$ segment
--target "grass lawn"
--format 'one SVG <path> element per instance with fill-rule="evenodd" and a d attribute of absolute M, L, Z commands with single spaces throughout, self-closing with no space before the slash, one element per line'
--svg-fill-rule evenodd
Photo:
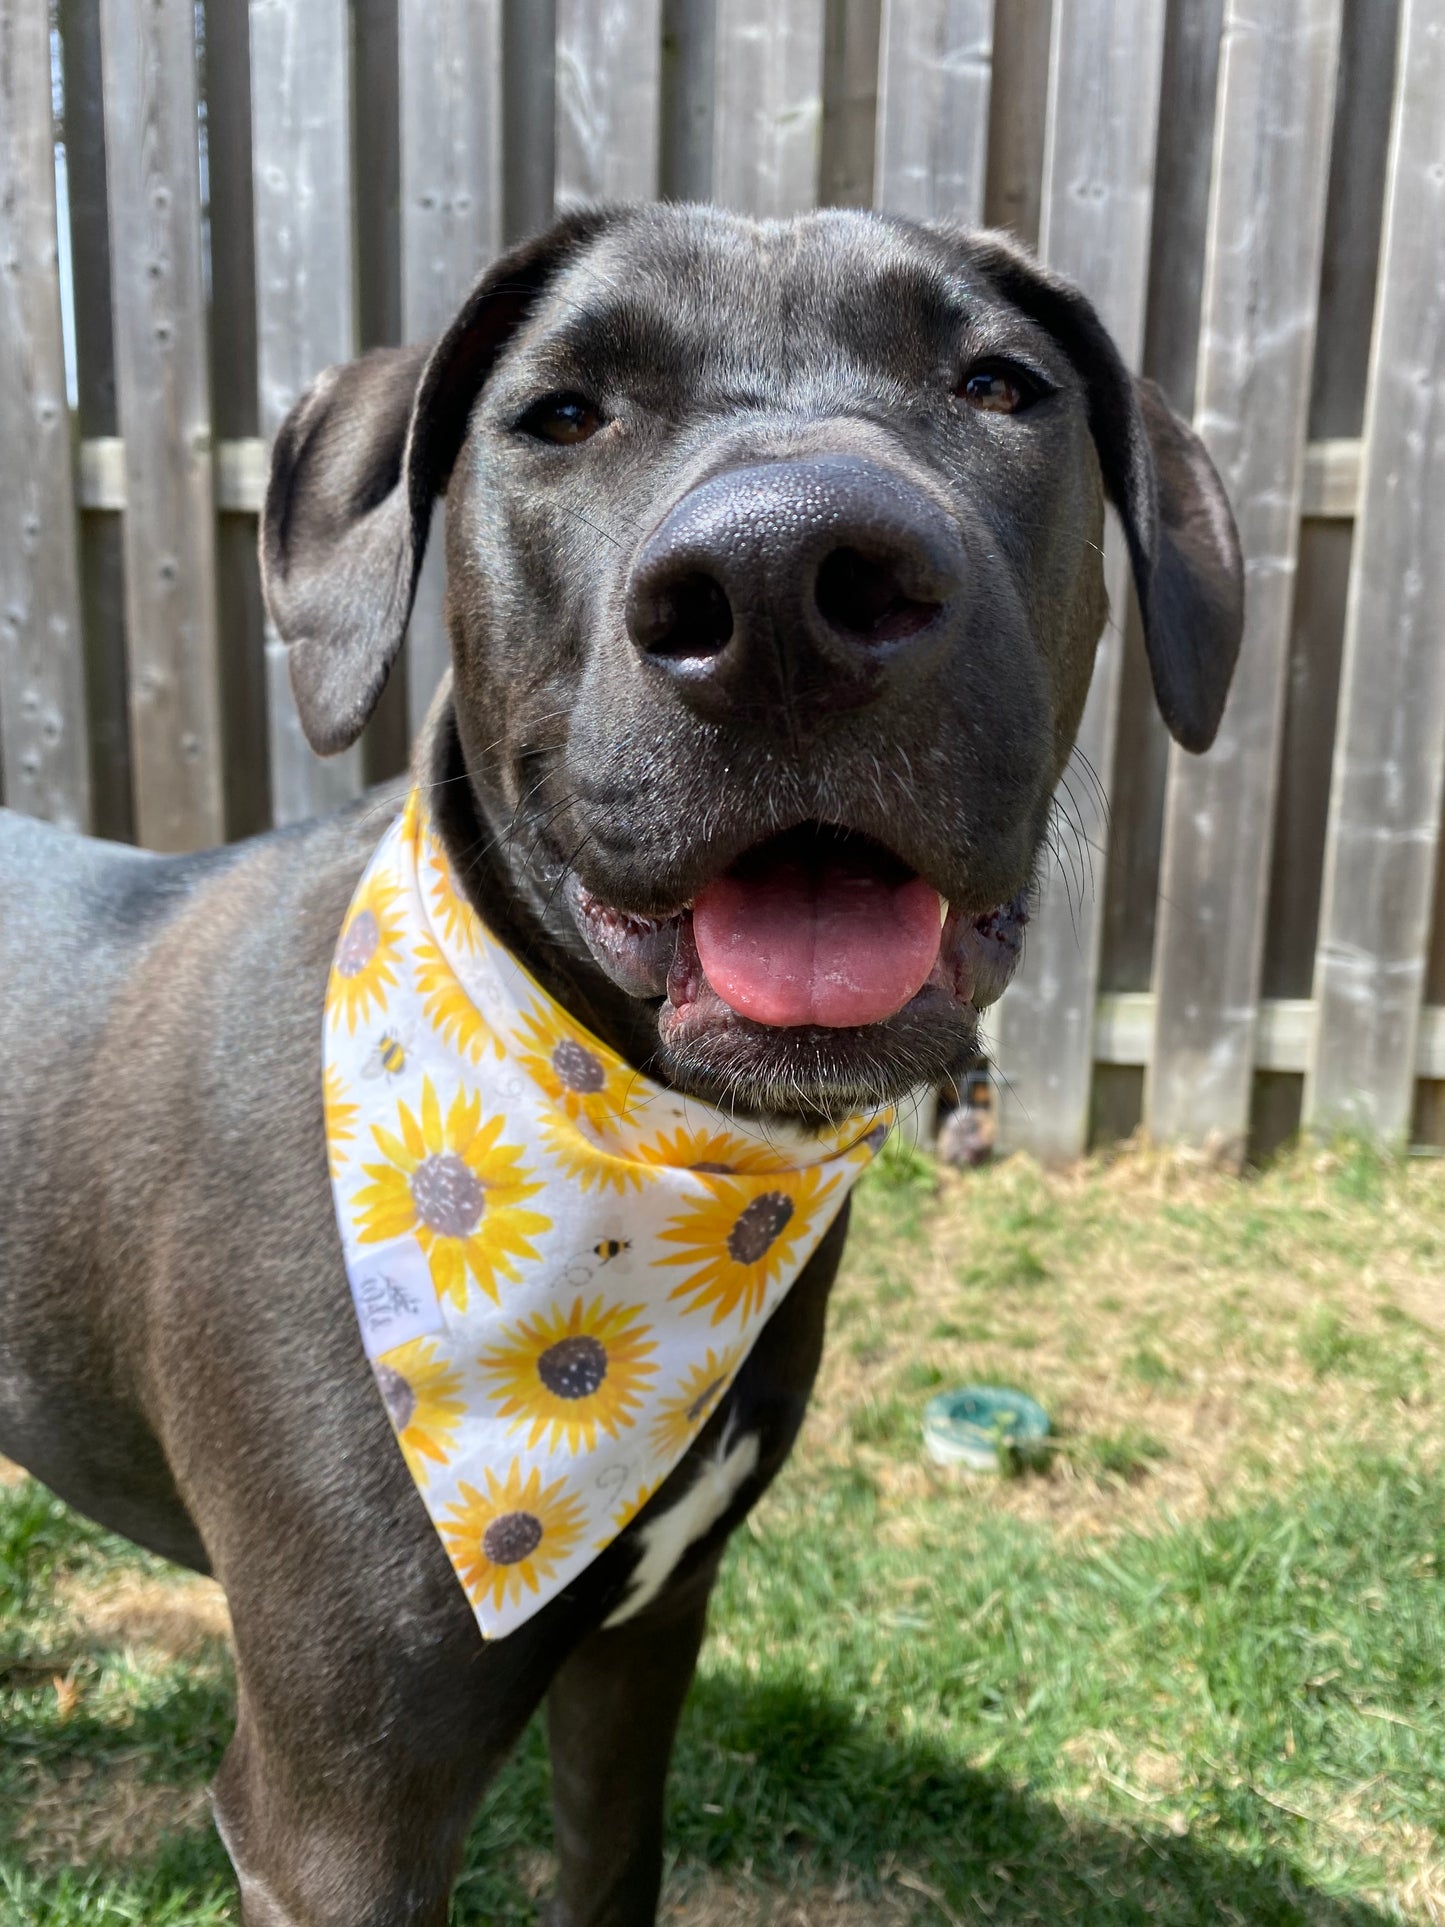
<path fill-rule="evenodd" d="M 865 1181 L 820 1389 L 795 1460 L 729 1556 L 674 1772 L 669 1921 L 847 1927 L 876 1923 L 1315 1923 L 1445 1920 L 1445 1163 L 1392 1164 L 1349 1148 L 1297 1154 L 1247 1182 L 1140 1151 L 1053 1177 L 1020 1160 L 959 1176 L 901 1152 Z M 28 1483 L 0 1485 L 0 1916 L 6 1927 L 205 1927 L 238 1919 L 223 1855 L 207 1824 L 203 1789 L 229 1733 L 229 1683 L 221 1596 L 97 1532 Z M 529 1921 L 549 1873 L 545 1759 L 534 1731 L 479 1817 L 455 1910 L 459 1923 Z M 919 1414 L 934 1388 L 969 1381 L 1013 1384 L 1043 1401 L 1061 1434 L 1051 1464 L 1009 1480 L 948 1476 L 921 1460 Z"/>

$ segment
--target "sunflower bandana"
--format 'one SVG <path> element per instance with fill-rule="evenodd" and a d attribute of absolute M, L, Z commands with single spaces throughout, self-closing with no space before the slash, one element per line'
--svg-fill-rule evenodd
<path fill-rule="evenodd" d="M 742 1122 L 647 1079 L 575 1021 L 496 940 L 461 893 L 415 793 L 386 833 L 357 890 L 336 949 L 325 1001 L 324 1104 L 328 1154 L 346 1267 L 365 1348 L 406 1463 L 487 1638 L 501 1637 L 525 1621 L 590 1563 L 643 1507 L 706 1423 L 761 1331 L 885 1138 L 892 1116 L 858 1117 L 820 1137 Z"/>

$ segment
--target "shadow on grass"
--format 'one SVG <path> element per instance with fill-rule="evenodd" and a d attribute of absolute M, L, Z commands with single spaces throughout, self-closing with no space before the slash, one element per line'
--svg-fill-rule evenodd
<path fill-rule="evenodd" d="M 1365 1902 L 1323 1894 L 1277 1846 L 1243 1851 L 1143 1823 L 1137 1828 L 1063 1815 L 1050 1799 L 963 1766 L 935 1745 L 889 1740 L 811 1684 L 760 1686 L 715 1673 L 698 1682 L 685 1720 L 672 1781 L 669 1834 L 680 1891 L 700 1897 L 711 1875 L 780 1897 L 847 1884 L 865 1905 L 895 1867 L 926 1883 L 959 1919 L 1016 1926 L 1064 1920 L 1211 1927 L 1220 1921 L 1306 1927 L 1384 1927 L 1388 1915 Z M 222 1667 L 153 1680 L 145 1704 L 117 1701 L 114 1718 L 82 1705 L 65 1721 L 25 1716 L 26 1692 L 3 1738 L 8 1815 L 0 1827 L 0 1917 L 38 1927 L 144 1920 L 174 1927 L 206 1927 L 237 1918 L 224 1853 L 207 1825 L 166 1830 L 163 1806 L 136 1797 L 138 1788 L 195 1790 L 213 1773 L 229 1735 L 232 1708 Z M 534 1919 L 537 1858 L 551 1847 L 543 1743 L 535 1725 L 503 1772 L 474 1828 L 455 1904 L 457 1927 Z M 63 1828 L 72 1849 L 63 1866 L 27 1793 L 43 1782 L 53 1815 L 69 1790 L 97 1819 Z M 932 1902 L 911 1893 L 920 1921 L 941 1917 Z"/>
<path fill-rule="evenodd" d="M 921 1877 L 964 1919 L 1013 1924 L 1080 1919 L 1102 1923 L 1310 1923 L 1310 1927 L 1382 1927 L 1389 1915 L 1365 1902 L 1319 1892 L 1285 1852 L 1266 1846 L 1243 1851 L 1168 1830 L 1161 1819 L 1135 1828 L 1063 1814 L 1051 1799 L 966 1767 L 934 1744 L 890 1741 L 809 1685 L 760 1687 L 716 1676 L 700 1682 L 691 1701 L 674 1775 L 670 1836 L 684 1878 L 692 1865 L 751 1867 L 755 1878 L 833 1886 L 843 1875 L 866 1889 L 890 1862 Z"/>

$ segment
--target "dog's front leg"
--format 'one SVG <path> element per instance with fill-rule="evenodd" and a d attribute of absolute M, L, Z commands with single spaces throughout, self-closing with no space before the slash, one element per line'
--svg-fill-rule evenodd
<path fill-rule="evenodd" d="M 407 1576 L 397 1571 L 301 1601 L 281 1596 L 275 1623 L 251 1619 L 252 1598 L 236 1588 L 235 1619 L 240 1684 L 237 1728 L 212 1791 L 216 1823 L 239 1878 L 245 1927 L 444 1927 L 468 1828 L 485 1787 L 539 1704 L 555 1666 L 555 1636 L 540 1617 L 506 1641 L 486 1646 L 436 1540 L 419 1535 Z"/>
<path fill-rule="evenodd" d="M 568 1658 L 550 1686 L 547 1708 L 559 1874 L 548 1927 L 653 1927 L 661 1879 L 664 1788 L 677 1722 L 696 1664 L 718 1557 L 712 1556 L 702 1570 L 664 1591 L 636 1618 L 593 1634 Z"/>

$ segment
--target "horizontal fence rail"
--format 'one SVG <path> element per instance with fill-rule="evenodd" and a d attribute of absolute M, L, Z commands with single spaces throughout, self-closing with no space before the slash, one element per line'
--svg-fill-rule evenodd
<path fill-rule="evenodd" d="M 1351 520 L 1356 516 L 1360 487 L 1361 443 L 1355 440 L 1332 440 L 1307 446 L 1303 487 L 1304 514 L 1313 518 Z M 258 515 L 263 502 L 268 466 L 268 443 L 259 436 L 218 441 L 214 450 L 214 485 L 216 508 L 223 512 Z M 124 444 L 120 437 L 97 437 L 79 442 L 74 487 L 76 503 L 82 509 L 122 512 L 127 507 Z"/>
<path fill-rule="evenodd" d="M 1113 608 L 1018 983 L 992 1018 L 1005 1141 L 1059 1158 L 1144 1124 L 1164 1138 L 1264 1147 L 1303 1122 L 1445 1141 L 1445 855 L 1445 552 L 1437 533 L 1445 451 L 1445 0 L 847 0 L 131 0 L 0 0 L 0 799 L 19 810 L 164 849 L 191 848 L 328 808 L 397 769 L 446 663 L 439 542 L 433 543 L 399 671 L 361 742 L 339 759 L 316 759 L 299 732 L 282 648 L 263 622 L 254 545 L 272 435 L 319 370 L 377 344 L 434 338 L 479 270 L 558 209 L 615 197 L 708 199 L 765 218 L 837 203 L 1011 229 L 1093 297 L 1126 354 L 1194 421 L 1226 478 L 1245 541 L 1249 588 L 1247 645 L 1216 750 L 1199 762 L 1172 749 L 1152 706 L 1124 555 L 1111 519 L 1106 569 Z"/>

